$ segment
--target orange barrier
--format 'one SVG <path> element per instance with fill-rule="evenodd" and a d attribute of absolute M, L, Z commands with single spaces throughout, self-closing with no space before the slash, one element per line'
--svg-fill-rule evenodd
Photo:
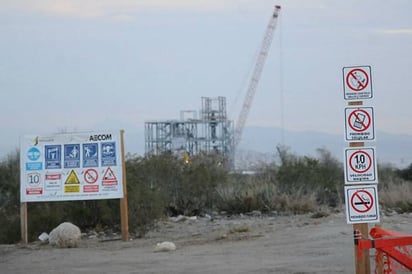
<path fill-rule="evenodd" d="M 372 248 L 376 249 L 376 268 L 375 273 L 383 273 L 385 274 L 394 273 L 395 269 L 404 269 L 412 271 L 412 249 L 407 246 L 412 246 L 412 235 L 397 232 L 383 229 L 379 227 L 375 227 L 370 230 L 370 234 L 373 239 L 363 239 L 359 231 L 354 231 L 354 236 L 355 246 L 357 246 L 358 257 L 361 258 L 362 254 L 362 250 Z"/>

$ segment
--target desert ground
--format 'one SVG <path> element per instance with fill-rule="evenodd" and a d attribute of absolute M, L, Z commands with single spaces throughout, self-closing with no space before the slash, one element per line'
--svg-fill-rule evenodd
<path fill-rule="evenodd" d="M 345 214 L 341 212 L 315 219 L 312 215 L 279 216 L 275 214 L 263 215 L 258 213 L 230 216 L 221 215 L 213 217 L 170 218 L 159 222 L 144 238 L 132 239 L 128 241 L 121 241 L 118 235 L 95 237 L 85 233 L 78 248 L 58 248 L 43 244 L 39 241 L 24 245 L 0 245 L 0 273 L 32 274 L 83 273 L 234 273 L 286 273 L 290 274 L 329 273 L 354 273 L 354 251 L 352 225 L 347 224 Z M 381 224 L 383 228 L 412 234 L 412 214 L 381 214 Z M 165 241 L 174 242 L 177 250 L 165 252 L 155 252 L 155 245 Z M 371 251 L 371 261 L 373 261 L 373 251 Z M 374 225 L 369 223 L 370 228 Z"/>

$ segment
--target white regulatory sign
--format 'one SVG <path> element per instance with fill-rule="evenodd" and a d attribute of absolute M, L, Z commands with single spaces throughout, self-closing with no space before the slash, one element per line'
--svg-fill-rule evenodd
<path fill-rule="evenodd" d="M 374 116 L 373 107 L 346 107 L 345 110 L 345 141 L 371 141 L 375 140 L 374 120 Z"/>
<path fill-rule="evenodd" d="M 369 99 L 373 97 L 372 89 L 371 68 L 370 66 L 358 66 L 354 67 L 343 67 L 344 96 L 345 100 L 356 100 Z"/>
<path fill-rule="evenodd" d="M 379 222 L 379 211 L 378 194 L 377 185 L 365 185 L 363 186 L 345 186 L 345 195 L 346 215 L 348 224 L 363 223 L 375 223 Z"/>
<path fill-rule="evenodd" d="M 345 183 L 350 184 L 361 184 L 366 182 L 371 183 L 377 182 L 376 161 L 375 147 L 366 147 L 364 148 L 345 148 L 345 163 L 344 167 L 345 171 Z"/>

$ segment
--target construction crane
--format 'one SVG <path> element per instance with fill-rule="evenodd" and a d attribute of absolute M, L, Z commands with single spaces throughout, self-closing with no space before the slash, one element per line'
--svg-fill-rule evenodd
<path fill-rule="evenodd" d="M 235 126 L 234 135 L 233 147 L 232 152 L 232 160 L 234 164 L 234 158 L 235 152 L 241 140 L 242 134 L 252 103 L 264 66 L 273 38 L 274 32 L 276 28 L 279 14 L 281 7 L 282 6 L 276 5 L 273 13 L 270 18 L 261 46 L 260 51 L 255 64 L 253 72 L 241 110 Z"/>

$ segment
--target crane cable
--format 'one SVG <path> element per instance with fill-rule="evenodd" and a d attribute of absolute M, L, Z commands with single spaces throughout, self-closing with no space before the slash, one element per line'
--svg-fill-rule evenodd
<path fill-rule="evenodd" d="M 279 91 L 280 97 L 279 101 L 280 107 L 280 115 L 281 145 L 283 146 L 285 143 L 285 115 L 284 102 L 284 98 L 283 69 L 283 52 L 282 39 L 283 35 L 282 26 L 282 17 L 281 17 L 277 20 L 279 20 L 279 51 Z"/>

